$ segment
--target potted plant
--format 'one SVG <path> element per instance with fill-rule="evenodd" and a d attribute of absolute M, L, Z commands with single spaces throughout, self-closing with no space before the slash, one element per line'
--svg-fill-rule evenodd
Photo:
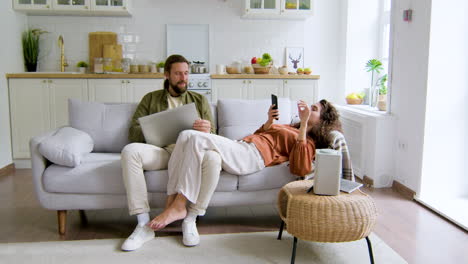
<path fill-rule="evenodd" d="M 374 82 L 375 77 L 380 73 L 383 68 L 381 61 L 380 61 L 376 59 L 371 59 L 366 63 L 365 68 L 367 72 L 371 72 L 371 84 L 369 90 L 368 102 L 370 106 L 375 106 L 377 102 L 377 96 L 375 87 L 377 83 L 378 82 Z"/>
<path fill-rule="evenodd" d="M 385 111 L 386 109 L 386 101 L 388 89 L 387 91 L 387 84 L 388 76 L 389 75 L 385 74 L 378 80 L 379 86 L 379 97 L 378 101 L 377 106 L 380 111 Z"/>
<path fill-rule="evenodd" d="M 28 72 L 35 72 L 37 68 L 38 57 L 39 53 L 39 40 L 41 35 L 49 32 L 38 29 L 28 29 L 23 32 L 22 37 L 23 54 L 25 67 Z"/>
<path fill-rule="evenodd" d="M 159 73 L 164 73 L 165 62 L 162 61 L 158 63 L 157 66 Z"/>
<path fill-rule="evenodd" d="M 76 66 L 78 67 L 80 73 L 84 74 L 86 71 L 86 67 L 87 69 L 88 65 L 85 61 L 79 61 Z"/>

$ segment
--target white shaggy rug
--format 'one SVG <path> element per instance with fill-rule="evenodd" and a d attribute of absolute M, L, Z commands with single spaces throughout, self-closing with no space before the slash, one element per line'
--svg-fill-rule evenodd
<path fill-rule="evenodd" d="M 40 242 L 30 243 L 8 243 L 0 244 L 0 263 L 70 264 L 97 263 L 109 264 L 150 263 L 239 263 L 290 263 L 293 239 L 285 230 L 282 240 L 276 240 L 278 232 L 267 232 L 228 234 L 202 235 L 200 246 L 188 248 L 182 245 L 181 237 L 158 237 L 147 243 L 139 250 L 132 252 L 120 252 L 120 247 L 125 239 L 113 239 L 70 241 Z M 343 243 L 318 243 L 298 240 L 296 255 L 296 263 L 370 263 L 366 240 L 364 239 L 359 241 Z M 375 262 L 381 264 L 386 263 L 393 264 L 407 262 L 373 233 L 370 237 L 372 243 Z"/>

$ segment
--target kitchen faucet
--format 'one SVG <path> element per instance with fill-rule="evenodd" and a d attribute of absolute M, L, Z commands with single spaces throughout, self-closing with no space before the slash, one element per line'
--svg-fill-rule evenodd
<path fill-rule="evenodd" d="M 61 72 L 65 72 L 65 67 L 69 65 L 68 64 L 66 61 L 65 56 L 65 50 L 64 41 L 62 35 L 60 35 L 58 39 L 58 44 L 60 48 L 60 70 Z"/>

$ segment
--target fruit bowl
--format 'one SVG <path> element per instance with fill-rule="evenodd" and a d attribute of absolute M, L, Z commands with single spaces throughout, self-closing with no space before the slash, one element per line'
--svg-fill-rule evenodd
<path fill-rule="evenodd" d="M 265 66 L 266 67 L 261 66 L 258 64 L 252 64 L 254 71 L 255 74 L 269 74 L 271 67 L 271 65 Z"/>
<path fill-rule="evenodd" d="M 353 105 L 362 104 L 363 100 L 364 99 L 358 98 L 346 98 L 347 105 L 348 104 Z"/>

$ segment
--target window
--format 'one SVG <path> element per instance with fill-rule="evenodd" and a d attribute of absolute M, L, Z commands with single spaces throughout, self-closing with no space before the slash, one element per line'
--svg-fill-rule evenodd
<path fill-rule="evenodd" d="M 390 32 L 390 20 L 391 4 L 391 0 L 382 0 L 382 2 L 381 13 L 382 13 L 380 21 L 380 35 L 379 39 L 380 43 L 380 49 L 379 56 L 381 60 L 385 70 L 385 73 L 388 73 L 389 52 Z"/>

